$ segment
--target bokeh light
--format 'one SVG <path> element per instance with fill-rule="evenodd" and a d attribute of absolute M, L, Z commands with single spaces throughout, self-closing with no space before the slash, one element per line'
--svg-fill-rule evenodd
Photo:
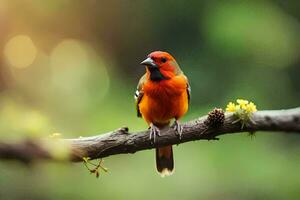
<path fill-rule="evenodd" d="M 76 68 L 86 69 L 84 68 L 88 67 L 88 56 L 86 50 L 80 41 L 72 39 L 65 39 L 56 46 L 53 50 L 51 54 L 51 65 L 56 68 L 70 68 L 70 70 L 76 70 Z"/>
<path fill-rule="evenodd" d="M 5 46 L 4 51 L 4 53 L 9 64 L 14 67 L 19 68 L 24 68 L 30 66 L 34 61 L 36 57 L 37 53 L 37 49 L 32 40 L 29 36 L 23 35 L 17 35 L 9 40 Z"/>
<path fill-rule="evenodd" d="M 86 81 L 88 80 L 90 64 L 87 50 L 80 41 L 75 40 L 71 39 L 65 39 L 58 44 L 53 50 L 50 56 L 51 78 L 54 85 L 57 91 L 58 92 L 74 99 L 77 105 L 77 108 L 84 106 L 87 102 L 88 94 L 86 88 Z M 74 102 L 69 103 L 72 105 Z"/>
<path fill-rule="evenodd" d="M 97 57 L 93 49 L 83 42 L 78 40 L 72 39 L 64 39 L 54 48 L 50 56 L 51 78 L 53 84 L 57 91 L 64 95 L 69 97 L 73 97 L 69 105 L 75 104 L 76 110 L 87 106 L 89 97 L 92 95 L 95 98 L 100 96 L 104 97 L 108 90 L 109 84 L 109 77 L 105 67 L 103 61 Z M 94 90 L 97 86 L 97 94 L 96 96 Z M 91 84 L 93 85 L 91 91 Z"/>

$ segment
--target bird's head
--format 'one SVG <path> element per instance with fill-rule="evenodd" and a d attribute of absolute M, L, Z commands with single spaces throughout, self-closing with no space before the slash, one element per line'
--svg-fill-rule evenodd
<path fill-rule="evenodd" d="M 141 65 L 145 65 L 148 77 L 153 81 L 159 81 L 169 79 L 173 77 L 182 73 L 179 66 L 174 58 L 169 53 L 160 51 L 155 51 L 151 53 L 150 53 L 145 60 L 141 62 Z"/>

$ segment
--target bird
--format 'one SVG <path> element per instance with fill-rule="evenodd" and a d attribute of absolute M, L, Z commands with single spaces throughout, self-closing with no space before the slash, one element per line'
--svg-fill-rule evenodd
<path fill-rule="evenodd" d="M 184 74 L 173 56 L 167 52 L 159 51 L 154 51 L 148 55 L 146 59 L 139 64 L 143 65 L 146 69 L 146 73 L 140 78 L 135 95 L 135 99 L 137 114 L 138 117 L 142 117 L 147 123 L 149 126 L 149 131 L 150 141 L 156 142 L 156 137 L 161 136 L 161 129 L 170 126 L 172 120 L 174 119 L 174 124 L 170 127 L 174 128 L 175 132 L 179 137 L 181 139 L 183 131 L 183 127 L 179 120 L 185 115 L 188 110 L 191 92 L 191 88 L 188 79 Z M 156 168 L 159 174 L 163 177 L 173 174 L 174 170 L 174 162 L 172 145 L 156 148 Z"/>

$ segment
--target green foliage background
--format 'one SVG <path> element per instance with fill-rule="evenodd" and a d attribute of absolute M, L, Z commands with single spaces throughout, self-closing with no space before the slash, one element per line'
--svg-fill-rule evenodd
<path fill-rule="evenodd" d="M 118 0 L 106 1 L 52 0 L 40 1 L 36 0 L 14 1 L 3 0 L 0 4 L 0 134 L 1 140 L 15 141 L 29 137 L 45 137 L 55 132 L 60 132 L 64 138 L 93 135 L 106 132 L 126 125 L 133 131 L 143 130 L 148 128 L 143 120 L 136 118 L 133 96 L 139 78 L 146 70 L 138 64 L 153 50 L 164 50 L 173 54 L 190 80 L 192 91 L 192 98 L 190 110 L 183 121 L 205 114 L 214 107 L 225 107 L 228 102 L 241 97 L 255 102 L 259 109 L 281 109 L 299 106 L 300 94 L 300 69 L 299 12 L 300 4 L 297 0 L 255 1 L 157 1 L 128 1 Z M 174 147 L 176 172 L 173 176 L 162 179 L 155 171 L 153 150 L 144 151 L 131 155 L 117 155 L 105 159 L 105 166 L 109 168 L 109 173 L 101 173 L 99 180 L 90 174 L 82 164 L 60 163 L 37 163 L 32 166 L 27 167 L 17 162 L 0 161 L 0 199 L 167 199 L 298 199 L 300 194 L 300 174 L 298 170 L 300 166 L 299 136 L 290 134 L 257 133 L 257 137 L 251 138 L 245 134 L 222 136 L 220 141 L 211 141 L 191 142 Z M 9 51 L 9 42 L 19 35 L 29 37 L 36 50 L 31 64 L 22 67 L 14 66 L 13 61 L 25 62 L 30 52 L 28 44 L 18 40 L 10 46 L 13 50 Z"/>

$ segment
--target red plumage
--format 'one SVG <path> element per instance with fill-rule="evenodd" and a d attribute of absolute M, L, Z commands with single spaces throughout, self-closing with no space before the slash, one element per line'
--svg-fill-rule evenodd
<path fill-rule="evenodd" d="M 179 67 L 175 59 L 169 54 L 165 52 L 157 51 L 150 54 L 146 60 L 140 64 L 146 65 L 146 73 L 140 80 L 136 95 L 138 116 L 141 115 L 150 126 L 150 137 L 159 134 L 159 129 L 169 124 L 172 119 L 175 119 L 175 129 L 181 137 L 182 128 L 178 121 L 187 111 L 189 102 L 190 92 L 190 88 L 188 82 L 188 80 Z M 156 156 L 157 170 L 163 175 L 169 175 L 172 173 L 174 166 L 172 146 L 170 146 L 156 149 Z"/>

